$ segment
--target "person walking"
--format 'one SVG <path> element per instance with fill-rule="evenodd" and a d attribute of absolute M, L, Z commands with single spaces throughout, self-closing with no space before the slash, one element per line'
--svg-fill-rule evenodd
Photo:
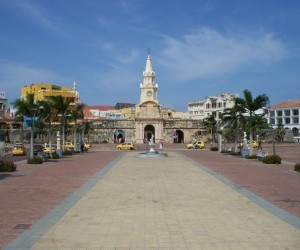
<path fill-rule="evenodd" d="M 81 137 L 80 142 L 80 149 L 83 154 L 84 152 L 84 143 Z"/>

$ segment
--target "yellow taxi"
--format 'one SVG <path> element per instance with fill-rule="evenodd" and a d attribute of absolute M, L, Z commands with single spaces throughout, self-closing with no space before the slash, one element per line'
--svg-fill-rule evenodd
<path fill-rule="evenodd" d="M 205 143 L 202 141 L 195 141 L 195 142 L 187 144 L 186 148 L 189 149 L 201 149 L 205 148 Z"/>
<path fill-rule="evenodd" d="M 72 142 L 65 142 L 64 147 L 64 149 L 73 151 L 74 150 L 74 146 Z"/>
<path fill-rule="evenodd" d="M 48 154 L 50 153 L 50 147 L 48 143 L 47 142 L 44 146 L 44 152 Z M 56 146 L 52 144 L 52 153 L 55 153 L 56 151 Z"/>
<path fill-rule="evenodd" d="M 257 148 L 258 147 L 258 143 L 254 140 L 253 141 L 253 148 Z M 243 146 L 243 142 L 242 142 L 237 146 L 240 148 L 244 147 Z M 251 147 L 250 146 L 250 142 L 248 139 L 247 144 L 247 148 Z"/>
<path fill-rule="evenodd" d="M 122 150 L 134 150 L 134 146 L 132 142 L 124 142 L 126 143 L 118 144 L 116 147 L 117 149 Z"/>
<path fill-rule="evenodd" d="M 26 151 L 24 145 L 20 143 L 16 144 L 15 144 L 12 149 L 12 155 L 15 156 L 19 156 L 26 155 Z"/>

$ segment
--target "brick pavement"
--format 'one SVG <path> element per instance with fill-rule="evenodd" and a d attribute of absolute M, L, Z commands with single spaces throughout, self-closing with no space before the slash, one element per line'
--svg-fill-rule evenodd
<path fill-rule="evenodd" d="M 0 173 L 0 228 L 0 250 L 9 242 L 22 233 L 26 229 L 14 229 L 18 225 L 31 225 L 46 214 L 64 199 L 83 185 L 88 180 L 92 177 L 116 157 L 121 153 L 117 151 L 90 152 L 47 162 L 39 165 L 28 165 L 25 161 L 17 162 L 17 171 L 12 173 Z"/>
<path fill-rule="evenodd" d="M 0 209 L 5 212 L 0 214 L 0 247 L 2 247 L 17 236 L 26 229 L 13 229 L 16 225 L 21 224 L 30 225 L 46 214 L 62 200 L 81 186 L 97 172 L 104 167 L 121 153 L 118 151 L 114 151 L 112 145 L 106 145 L 103 147 L 99 147 L 97 152 L 90 152 L 86 154 L 74 156 L 62 159 L 56 162 L 49 162 L 36 166 L 23 163 L 18 163 L 18 171 L 10 174 L 4 173 L 0 174 L 0 187 L 1 191 L 0 196 L 1 202 Z M 235 182 L 276 205 L 297 216 L 300 218 L 300 211 L 299 207 L 300 203 L 299 193 L 300 175 L 294 172 L 291 164 L 284 164 L 277 166 L 266 166 L 256 160 L 247 160 L 204 150 L 181 151 L 181 153 L 202 164 L 216 172 Z M 172 150 L 172 144 L 164 148 L 166 150 Z M 181 150 L 184 147 L 176 145 L 175 149 Z"/>
<path fill-rule="evenodd" d="M 300 242 L 300 220 L 290 216 L 285 221 L 276 216 L 277 208 L 255 197 L 250 198 L 248 191 L 241 192 L 240 187 L 232 184 L 227 181 L 222 181 L 218 175 L 178 153 L 168 152 L 169 157 L 163 158 L 144 158 L 137 157 L 138 152 L 127 152 L 110 166 L 106 174 L 95 177 L 82 196 L 67 199 L 48 215 L 43 218 L 14 242 L 7 249 L 87 249 L 192 249 L 298 249 Z M 291 226 L 296 221 L 295 227 Z M 60 213 L 65 209 L 65 213 Z"/>
<path fill-rule="evenodd" d="M 200 163 L 241 186 L 279 207 L 300 218 L 300 174 L 294 171 L 294 166 L 288 163 L 283 163 L 279 165 L 265 164 L 257 160 L 249 160 L 234 156 L 226 155 L 220 153 L 207 150 L 196 151 L 181 151 L 181 153 Z"/>

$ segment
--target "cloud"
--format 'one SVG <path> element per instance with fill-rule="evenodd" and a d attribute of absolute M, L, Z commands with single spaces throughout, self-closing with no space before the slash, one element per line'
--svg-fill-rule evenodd
<path fill-rule="evenodd" d="M 61 82 L 67 78 L 62 77 L 56 73 L 49 70 L 38 68 L 32 68 L 22 64 L 4 62 L 0 62 L 0 82 L 1 90 L 6 92 L 6 94 L 10 102 L 14 99 L 19 98 L 21 94 L 21 88 L 26 85 L 30 85 L 32 83 L 51 83 L 59 85 L 62 83 L 61 85 L 65 86 L 67 84 Z"/>
<path fill-rule="evenodd" d="M 279 41 L 274 39 L 273 34 L 265 34 L 259 37 L 242 36 L 232 35 L 223 35 L 215 30 L 208 28 L 201 28 L 195 32 L 185 35 L 181 38 L 177 39 L 167 36 L 164 37 L 166 48 L 163 52 L 159 63 L 172 73 L 173 77 L 180 81 L 187 80 L 203 79 L 219 77 L 223 75 L 232 74 L 250 67 L 257 69 L 264 66 L 271 65 L 281 60 L 287 56 L 288 52 L 284 45 Z"/>
<path fill-rule="evenodd" d="M 24 15 L 27 19 L 31 20 L 36 24 L 37 24 L 42 27 L 52 31 L 59 31 L 59 28 L 55 23 L 48 13 L 39 6 L 35 4 L 23 1 L 18 1 L 17 3 L 17 7 L 22 11 L 23 17 Z"/>

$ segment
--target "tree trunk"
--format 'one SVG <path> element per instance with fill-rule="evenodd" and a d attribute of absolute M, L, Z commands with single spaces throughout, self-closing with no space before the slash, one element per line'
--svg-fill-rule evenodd
<path fill-rule="evenodd" d="M 75 121 L 74 128 L 73 136 L 74 140 L 74 150 L 77 151 L 78 151 L 77 145 L 77 141 L 75 140 L 77 140 L 76 129 L 76 123 Z"/>
<path fill-rule="evenodd" d="M 51 124 L 51 120 L 49 120 L 49 132 L 48 130 L 49 138 L 49 155 L 52 159 L 52 131 Z"/>
<path fill-rule="evenodd" d="M 31 128 L 31 132 L 30 147 L 30 158 L 33 158 L 34 156 L 33 150 L 34 138 L 34 123 L 33 121 Z"/>

